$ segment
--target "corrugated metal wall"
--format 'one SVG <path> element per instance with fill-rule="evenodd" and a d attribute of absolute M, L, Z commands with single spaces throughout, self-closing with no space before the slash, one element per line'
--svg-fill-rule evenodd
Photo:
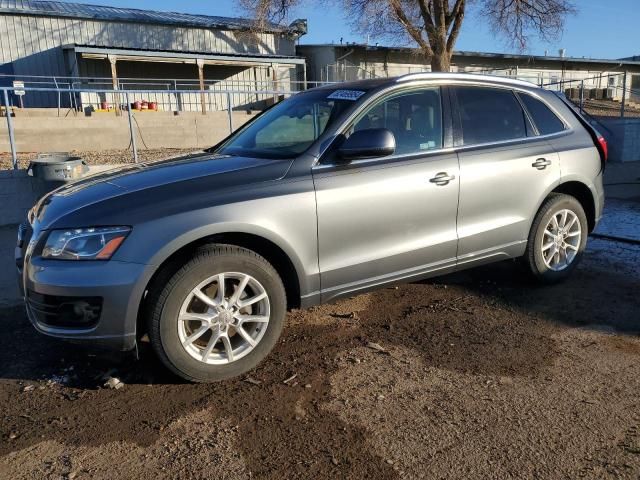
<path fill-rule="evenodd" d="M 209 53 L 295 55 L 295 41 L 276 34 L 250 34 L 246 32 L 197 28 L 178 28 L 171 26 L 87 20 L 38 16 L 2 14 L 0 18 L 0 69 L 9 70 L 4 64 L 11 63 L 14 75 L 73 76 L 75 66 L 66 63 L 61 46 L 71 44 L 120 48 L 168 50 L 187 52 Z M 54 106 L 58 101 L 54 95 L 30 94 L 31 102 L 44 106 Z M 197 78 L 197 71 L 190 77 Z"/>

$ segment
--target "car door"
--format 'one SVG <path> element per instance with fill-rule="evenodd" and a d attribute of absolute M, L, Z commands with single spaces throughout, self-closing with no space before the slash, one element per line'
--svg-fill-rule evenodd
<path fill-rule="evenodd" d="M 533 218 L 544 196 L 560 179 L 560 165 L 558 155 L 543 134 L 539 135 L 522 105 L 516 92 L 507 88 L 476 86 L 460 86 L 452 88 L 453 108 L 456 112 L 454 120 L 458 134 L 456 140 L 460 166 L 460 198 L 458 216 L 458 260 L 459 264 L 484 258 L 492 260 L 502 256 L 516 256 L 523 253 Z"/>
<path fill-rule="evenodd" d="M 389 156 L 343 163 L 328 154 L 313 169 L 317 205 L 319 260 L 323 302 L 343 294 L 395 280 L 420 276 L 429 271 L 454 268 L 457 245 L 456 222 L 459 182 L 457 154 L 445 150 L 445 123 L 443 113 L 448 120 L 448 98 L 444 102 L 441 89 L 436 87 L 399 92 L 381 99 L 363 110 L 346 130 L 344 134 L 363 129 L 386 128 L 393 133 L 396 141 L 395 153 Z"/>

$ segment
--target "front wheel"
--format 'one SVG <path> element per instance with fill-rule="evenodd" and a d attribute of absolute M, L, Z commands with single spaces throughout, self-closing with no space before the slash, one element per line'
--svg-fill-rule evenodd
<path fill-rule="evenodd" d="M 574 197 L 563 194 L 552 194 L 545 201 L 536 215 L 529 235 L 527 247 L 524 258 L 532 274 L 543 283 L 555 283 L 568 277 L 579 262 L 586 246 L 588 231 L 588 224 L 584 210 L 580 203 Z"/>
<path fill-rule="evenodd" d="M 284 287 L 278 274 L 266 260 L 253 252 L 239 247 L 223 245 L 213 245 L 201 249 L 180 269 L 173 275 L 166 285 L 151 293 L 151 312 L 149 316 L 149 336 L 154 349 L 163 363 L 171 370 L 188 381 L 209 382 L 237 376 L 256 366 L 272 349 L 280 335 L 286 313 L 286 296 Z"/>

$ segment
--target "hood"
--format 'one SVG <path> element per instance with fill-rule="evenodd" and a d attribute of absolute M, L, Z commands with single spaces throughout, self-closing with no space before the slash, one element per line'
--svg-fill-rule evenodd
<path fill-rule="evenodd" d="M 194 208 L 212 202 L 217 193 L 235 188 L 276 180 L 286 175 L 292 160 L 275 160 L 223 155 L 203 152 L 147 164 L 136 164 L 115 169 L 87 177 L 54 190 L 39 201 L 34 210 L 34 220 L 41 229 L 78 227 L 95 225 L 134 224 L 141 211 L 148 215 L 151 207 L 155 207 L 153 211 L 166 213 L 170 205 Z"/>

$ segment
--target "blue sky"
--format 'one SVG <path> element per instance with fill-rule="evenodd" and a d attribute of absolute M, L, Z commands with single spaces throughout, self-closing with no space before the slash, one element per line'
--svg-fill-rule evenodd
<path fill-rule="evenodd" d="M 640 54 L 640 30 L 638 26 L 638 14 L 639 0 L 573 0 L 579 10 L 578 14 L 569 18 L 563 36 L 556 43 L 546 44 L 536 39 L 532 40 L 526 53 L 542 55 L 548 49 L 550 55 L 556 55 L 559 48 L 566 48 L 568 56 L 599 58 L 617 58 Z M 291 18 L 307 18 L 309 22 L 309 34 L 301 38 L 301 43 L 339 43 L 341 37 L 347 42 L 361 42 L 366 40 L 350 32 L 348 24 L 341 20 L 342 12 L 338 7 L 316 6 L 311 5 L 325 3 L 317 0 L 307 0 L 306 4 L 293 13 Z M 182 0 L 178 2 L 166 0 L 88 0 L 84 3 L 161 10 L 228 16 L 242 16 L 242 12 L 238 9 L 236 0 Z M 465 50 L 506 53 L 515 51 L 503 39 L 495 37 L 477 16 L 473 15 L 467 17 L 456 46 L 456 50 Z"/>

